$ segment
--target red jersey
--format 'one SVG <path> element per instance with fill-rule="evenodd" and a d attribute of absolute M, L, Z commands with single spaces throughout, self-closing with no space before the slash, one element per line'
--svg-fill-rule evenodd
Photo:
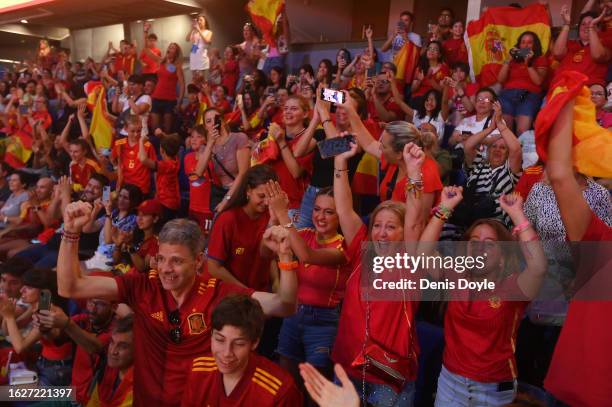
<path fill-rule="evenodd" d="M 523 62 L 518 62 L 513 59 L 510 63 L 508 78 L 504 85 L 504 89 L 513 89 L 526 90 L 530 92 L 538 94 L 542 92 L 543 88 L 542 85 L 538 85 L 533 82 L 529 75 L 528 68 Z M 548 59 L 544 56 L 541 56 L 534 59 L 532 66 L 534 69 L 543 68 L 548 69 L 549 65 Z"/>
<path fill-rule="evenodd" d="M 439 82 L 446 77 L 450 75 L 450 71 L 448 65 L 442 63 L 436 71 L 435 73 L 429 72 L 425 76 L 423 81 L 415 92 L 413 92 L 412 97 L 423 96 L 430 90 L 433 89 L 430 82 Z M 416 69 L 420 71 L 420 67 Z"/>
<path fill-rule="evenodd" d="M 177 159 L 166 159 L 157 162 L 156 196 L 160 203 L 165 207 L 169 209 L 175 210 L 180 207 L 180 199 L 178 175 L 180 165 Z"/>
<path fill-rule="evenodd" d="M 189 187 L 189 210 L 195 212 L 205 214 L 212 214 L 210 207 L 211 179 L 207 177 L 199 177 L 195 175 L 195 171 L 197 164 L 197 152 L 189 152 L 184 158 L 184 170 L 187 175 L 190 182 Z"/>
<path fill-rule="evenodd" d="M 208 257 L 219 262 L 243 284 L 258 291 L 268 291 L 270 282 L 270 267 L 271 259 L 263 258 L 260 254 L 260 243 L 269 221 L 269 216 L 267 212 L 256 219 L 251 219 L 240 206 L 223 212 L 218 216 L 213 225 L 208 246 Z"/>
<path fill-rule="evenodd" d="M 138 158 L 139 148 L 139 143 L 137 142 L 131 147 L 127 138 L 122 138 L 115 142 L 112 152 L 112 158 L 118 161 L 122 171 L 123 184 L 132 184 L 138 187 L 145 195 L 149 193 L 151 181 L 151 170 L 143 164 Z M 143 144 L 146 150 L 147 157 L 153 161 L 157 161 L 157 157 L 153 145 L 147 141 Z"/>
<path fill-rule="evenodd" d="M 312 162 L 313 152 L 301 157 L 295 157 L 301 168 L 305 169 L 306 173 L 296 179 L 290 172 L 279 152 L 279 158 L 273 161 L 268 161 L 266 164 L 271 166 L 278 177 L 280 186 L 286 194 L 287 193 L 289 200 L 289 209 L 297 209 L 301 206 L 301 201 L 307 185 L 309 176 L 312 172 Z M 293 150 L 294 146 L 302 135 L 291 140 L 287 140 L 288 147 Z"/>
<path fill-rule="evenodd" d="M 567 43 L 567 53 L 561 61 L 556 71 L 557 75 L 564 71 L 576 71 L 581 72 L 587 76 L 589 80 L 587 86 L 597 83 L 606 83 L 605 79 L 608 69 L 608 63 L 596 63 L 592 58 L 589 45 L 583 45 L 580 41 L 570 40 Z M 612 38 L 609 36 L 600 36 L 603 46 L 612 51 Z"/>
<path fill-rule="evenodd" d="M 303 406 L 303 397 L 290 374 L 274 363 L 255 353 L 251 353 L 248 364 L 242 377 L 230 394 L 226 396 L 223 380 L 223 375 L 219 372 L 214 359 L 211 354 L 193 359 L 191 371 L 181 406 L 186 407 L 213 406 L 218 407 L 237 407 L 242 406 L 267 407 L 288 406 L 286 407 Z"/>
<path fill-rule="evenodd" d="M 525 169 L 522 176 L 520 177 L 518 182 L 514 188 L 514 192 L 518 192 L 525 201 L 534 185 L 542 179 L 544 170 L 544 167 L 540 165 L 535 165 Z"/>
<path fill-rule="evenodd" d="M 414 316 L 419 302 L 401 299 L 392 301 L 367 301 L 361 299 L 367 295 L 361 284 L 362 275 L 361 258 L 361 244 L 367 240 L 367 227 L 363 224 L 359 231 L 348 249 L 348 253 L 351 260 L 352 273 L 348 279 L 336 338 L 332 353 L 333 361 L 342 365 L 350 377 L 361 380 L 362 376 L 362 368 L 352 363 L 361 355 L 366 337 L 366 314 L 369 314 L 368 330 L 369 338 L 367 345 L 374 343 L 380 346 L 384 350 L 399 356 L 410 359 L 409 370 L 403 373 L 406 380 L 416 380 L 418 346 Z M 366 372 L 365 380 L 372 383 L 394 385 L 385 382 L 376 375 Z"/>
<path fill-rule="evenodd" d="M 32 118 L 34 122 L 38 121 L 42 121 L 42 126 L 47 130 L 51 126 L 52 122 L 52 117 L 48 111 L 38 111 L 32 113 Z M 32 134 L 33 130 L 28 121 L 23 125 L 23 131 Z"/>
<path fill-rule="evenodd" d="M 151 58 L 149 54 L 143 49 L 140 54 L 140 59 L 143 63 L 142 68 L 142 74 L 155 74 L 159 69 L 160 63 Z M 161 50 L 157 48 L 149 48 L 149 51 L 161 58 Z"/>
<path fill-rule="evenodd" d="M 70 163 L 70 178 L 74 188 L 75 185 L 79 185 L 81 189 L 85 188 L 92 174 L 101 172 L 101 168 L 99 164 L 94 160 L 90 159 L 86 159 L 84 165 L 82 166 L 75 162 Z"/>
<path fill-rule="evenodd" d="M 105 366 L 103 373 L 93 388 L 89 402 L 85 405 L 88 407 L 131 407 L 133 403 L 134 371 L 133 367 L 128 369 L 118 386 L 115 384 L 119 379 L 119 370 Z"/>
<path fill-rule="evenodd" d="M 388 168 L 380 185 L 380 195 L 381 201 L 391 199 L 395 201 L 402 202 L 406 202 L 406 187 L 408 180 L 407 175 L 401 178 L 393 185 L 393 178 L 396 177 L 397 165 L 388 164 L 383 159 L 382 166 Z M 423 189 L 423 193 L 435 193 L 436 197 L 435 201 L 437 202 L 441 191 L 444 188 L 440 178 L 439 171 L 436 161 L 429 157 L 426 157 L 422 167 Z"/>
<path fill-rule="evenodd" d="M 396 117 L 394 120 L 401 120 L 404 118 L 405 114 L 394 100 L 393 97 L 388 97 L 383 104 L 384 108 L 388 111 L 394 113 Z M 368 117 L 377 122 L 383 121 L 379 118 L 375 105 L 373 101 L 369 101 L 367 104 L 368 113 Z M 378 138 L 377 136 L 373 134 L 373 137 Z M 379 134 L 383 133 L 381 129 Z"/>
<path fill-rule="evenodd" d="M 134 310 L 134 341 L 135 345 L 134 370 L 134 406 L 177 406 L 180 402 L 193 359 L 202 353 L 210 351 L 210 328 L 212 311 L 221 299 L 230 294 L 241 294 L 252 295 L 253 291 L 230 284 L 219 282 L 215 279 L 207 279 L 200 275 L 196 275 L 194 284 L 181 307 L 178 307 L 181 333 L 181 341 L 177 344 L 172 341 L 169 334 L 170 330 L 176 328 L 168 319 L 168 314 L 177 309 L 177 304 L 171 294 L 162 287 L 157 271 L 153 270 L 146 274 L 127 274 L 115 277 L 118 287 L 119 296 L 118 301 L 128 304 Z"/>
<path fill-rule="evenodd" d="M 115 56 L 115 60 L 113 68 L 114 74 L 122 70 L 126 76 L 126 77 L 134 73 L 135 57 L 136 56 L 131 53 L 126 54 L 118 53 Z"/>
<path fill-rule="evenodd" d="M 458 63 L 468 63 L 468 54 L 467 49 L 464 38 L 454 39 L 456 38 L 450 38 L 442 43 L 445 58 L 447 63 L 451 67 Z"/>
<path fill-rule="evenodd" d="M 345 265 L 335 266 L 326 266 L 307 264 L 300 262 L 298 272 L 298 290 L 297 295 L 299 303 L 320 307 L 327 307 L 329 308 L 337 306 L 343 298 L 347 278 L 350 273 L 350 269 Z M 310 228 L 297 231 L 311 249 L 334 248 L 344 252 L 344 237 L 339 234 L 331 238 L 321 241 L 317 239 L 315 230 Z"/>
<path fill-rule="evenodd" d="M 553 355 L 544 385 L 546 389 L 558 399 L 569 405 L 575 406 L 596 407 L 609 405 L 612 392 L 612 346 L 612 301 L 597 301 L 585 299 L 585 301 L 575 300 L 570 302 L 567 316 Z M 605 287 L 609 295 L 610 285 L 609 272 L 612 266 L 612 261 L 609 251 L 609 246 L 605 242 L 596 249 L 591 242 L 588 256 L 595 259 L 596 267 L 592 271 L 598 271 L 583 288 L 590 291 L 593 285 Z M 588 228 L 581 241 L 604 242 L 612 240 L 612 230 L 593 213 Z M 580 268 L 577 274 L 581 274 Z"/>
<path fill-rule="evenodd" d="M 75 389 L 75 395 L 76 399 L 80 404 L 85 405 L 89 398 L 88 390 L 96 367 L 102 354 L 96 354 L 88 353 L 82 346 L 77 346 L 74 359 L 72 371 L 72 379 L 71 384 Z M 88 313 L 81 313 L 70 318 L 82 329 L 90 333 L 95 333 L 97 339 L 102 343 L 103 347 L 102 353 L 106 352 L 106 348 L 111 340 L 111 323 L 98 332 L 93 332 Z"/>

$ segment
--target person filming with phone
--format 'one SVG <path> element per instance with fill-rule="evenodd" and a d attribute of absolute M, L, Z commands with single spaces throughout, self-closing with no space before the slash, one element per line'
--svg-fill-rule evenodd
<path fill-rule="evenodd" d="M 57 307 L 67 313 L 66 300 L 58 295 L 57 288 L 56 273 L 48 269 L 38 269 L 32 268 L 24 273 L 22 277 L 21 300 L 32 307 L 34 312 L 33 319 L 33 327 L 24 337 L 18 328 L 15 315 L 16 311 L 15 301 L 7 298 L 0 299 L 0 313 L 3 317 L 10 341 L 16 353 L 20 355 L 34 351 L 34 346 L 39 340 L 42 347 L 42 352 L 36 363 L 36 369 L 38 373 L 38 384 L 44 386 L 70 386 L 71 379 L 73 346 L 73 342 L 58 328 L 49 329 L 41 326 L 38 318 L 40 313 L 49 311 Z"/>

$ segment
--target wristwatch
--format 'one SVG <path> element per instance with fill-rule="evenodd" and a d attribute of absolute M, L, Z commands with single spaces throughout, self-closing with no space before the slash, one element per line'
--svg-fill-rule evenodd
<path fill-rule="evenodd" d="M 231 199 L 231 195 L 230 194 L 226 194 L 223 199 L 229 201 Z"/>
<path fill-rule="evenodd" d="M 292 221 L 290 221 L 290 222 L 282 226 L 285 227 L 283 228 L 289 229 L 293 227 L 294 227 L 294 225 Z"/>

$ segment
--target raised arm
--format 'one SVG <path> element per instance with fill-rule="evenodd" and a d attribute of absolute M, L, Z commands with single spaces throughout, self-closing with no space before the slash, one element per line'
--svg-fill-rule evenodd
<path fill-rule="evenodd" d="M 114 279 L 105 277 L 85 276 L 81 275 L 78 253 L 79 246 L 78 241 L 83 227 L 90 217 L 92 209 L 91 204 L 81 201 L 67 205 L 64 211 L 64 232 L 60 246 L 57 264 L 58 291 L 61 296 L 74 299 L 87 298 L 100 298 L 115 301 L 119 300 L 119 293 L 117 284 Z"/>
<path fill-rule="evenodd" d="M 334 199 L 339 219 L 340 226 L 348 246 L 350 246 L 357 233 L 363 224 L 362 220 L 353 208 L 352 192 L 350 187 L 348 173 L 348 160 L 356 154 L 358 148 L 357 144 L 352 143 L 350 151 L 337 155 L 334 159 L 334 177 L 333 181 Z"/>
<path fill-rule="evenodd" d="M 316 142 L 313 137 L 318 126 L 321 120 L 319 114 L 315 106 L 313 117 L 310 121 L 308 126 L 304 133 L 295 144 L 293 149 L 293 153 L 294 157 L 301 157 L 306 155 L 313 151 L 316 146 Z"/>
<path fill-rule="evenodd" d="M 280 150 L 281 156 L 293 178 L 297 179 L 297 178 L 301 177 L 305 170 L 300 166 L 295 157 L 291 148 L 287 142 L 285 138 L 285 131 L 279 126 L 275 123 L 271 123 L 268 130 L 270 134 L 276 141 Z"/>
<path fill-rule="evenodd" d="M 379 141 L 375 140 L 363 123 L 360 116 L 353 106 L 353 104 L 349 102 L 350 95 L 346 91 L 343 106 L 346 110 L 348 114 L 353 134 L 356 136 L 357 142 L 363 149 L 365 151 L 380 160 L 382 155 Z"/>
<path fill-rule="evenodd" d="M 150 169 L 155 170 L 157 166 L 157 162 L 149 158 L 147 151 L 145 147 L 145 142 L 148 141 L 148 137 L 142 134 L 139 140 L 139 146 L 138 157 L 139 161 L 143 163 L 146 167 Z"/>
<path fill-rule="evenodd" d="M 480 145 L 485 139 L 488 136 L 496 129 L 496 121 L 492 119 L 488 127 L 477 133 L 470 136 L 463 142 L 465 155 L 464 159 L 466 165 L 471 166 L 473 161 L 476 156 L 477 150 Z"/>
<path fill-rule="evenodd" d="M 414 111 L 404 100 L 397 88 L 396 82 L 391 72 L 387 72 L 387 81 L 389 79 L 392 96 L 395 102 L 401 109 L 409 118 L 411 123 L 414 116 Z"/>
<path fill-rule="evenodd" d="M 510 130 L 503 119 L 501 105 L 499 102 L 495 102 L 493 106 L 495 112 L 492 121 L 494 121 L 497 127 L 508 148 L 509 152 L 508 160 L 511 171 L 516 174 L 521 172 L 522 168 L 522 149 L 519 141 L 515 134 Z"/>
<path fill-rule="evenodd" d="M 570 17 L 569 7 L 567 5 L 563 5 L 561 11 L 561 15 L 563 22 L 562 29 L 554 43 L 552 49 L 552 54 L 557 60 L 561 60 L 567 53 L 567 43 L 569 35 L 570 29 L 571 18 Z"/>
<path fill-rule="evenodd" d="M 69 154 L 70 152 L 69 147 L 68 136 L 72 125 L 74 121 L 75 115 L 71 114 L 68 118 L 67 122 L 61 133 L 60 138 L 60 143 L 63 149 Z"/>
<path fill-rule="evenodd" d="M 410 190 L 406 192 L 406 209 L 404 225 L 404 241 L 409 242 L 418 241 L 423 229 L 423 195 L 422 166 L 426 157 L 424 151 L 420 147 L 413 143 L 409 143 L 404 146 L 403 157 L 407 169 L 408 183 L 407 185 Z"/>
<path fill-rule="evenodd" d="M 589 47 L 592 59 L 597 63 L 607 63 L 610 59 L 610 50 L 603 45 L 599 36 L 598 32 L 597 27 L 600 21 L 602 21 L 607 11 L 605 8 L 601 15 L 591 21 L 590 25 L 589 36 Z"/>

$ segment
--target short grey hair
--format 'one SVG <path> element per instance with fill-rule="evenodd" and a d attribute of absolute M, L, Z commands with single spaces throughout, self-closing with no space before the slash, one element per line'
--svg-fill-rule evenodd
<path fill-rule="evenodd" d="M 159 243 L 182 245 L 187 247 L 194 257 L 199 253 L 203 251 L 204 245 L 204 239 L 200 228 L 196 222 L 186 219 L 175 219 L 168 222 L 163 226 L 158 239 Z"/>
<path fill-rule="evenodd" d="M 392 138 L 390 144 L 394 152 L 402 152 L 406 144 L 413 142 L 422 148 L 421 134 L 417 127 L 412 124 L 405 121 L 394 121 L 387 124 L 385 130 Z"/>

